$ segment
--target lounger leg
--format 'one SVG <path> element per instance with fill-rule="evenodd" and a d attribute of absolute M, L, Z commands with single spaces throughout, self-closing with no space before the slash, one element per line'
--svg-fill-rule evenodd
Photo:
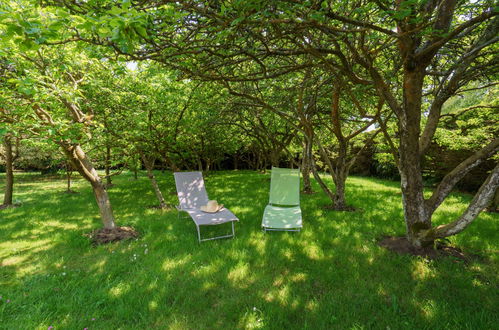
<path fill-rule="evenodd" d="M 198 243 L 200 243 L 201 242 L 200 229 L 198 225 L 196 225 L 198 234 Z"/>
<path fill-rule="evenodd" d="M 232 237 L 233 239 L 235 235 L 234 228 L 234 221 L 231 221 L 232 225 Z"/>

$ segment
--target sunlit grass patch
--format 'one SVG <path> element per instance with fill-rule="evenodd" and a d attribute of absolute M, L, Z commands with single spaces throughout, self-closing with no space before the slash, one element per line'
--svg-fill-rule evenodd
<path fill-rule="evenodd" d="M 347 201 L 358 209 L 354 212 L 337 212 L 323 209 L 330 202 L 314 181 L 315 194 L 300 197 L 305 225 L 301 233 L 261 232 L 262 211 L 268 201 L 269 175 L 248 171 L 211 172 L 205 179 L 209 196 L 228 206 L 241 219 L 236 225 L 236 238 L 198 244 L 195 226 L 189 218 L 177 216 L 177 212 L 148 209 L 156 203 L 148 180 L 142 173 L 136 181 L 130 173 L 113 178 L 115 185 L 109 192 L 118 224 L 133 226 L 142 234 L 138 240 L 93 247 L 83 234 L 101 226 L 91 189 L 83 180 L 78 180 L 73 187 L 79 194 L 63 194 L 65 182 L 63 177 L 41 178 L 34 174 L 16 174 L 15 197 L 23 201 L 22 207 L 0 211 L 0 328 L 68 328 L 133 329 L 156 328 L 183 329 L 196 328 L 311 328 L 315 329 L 346 328 L 492 328 L 497 324 L 498 284 L 497 252 L 499 243 L 498 215 L 483 214 L 463 233 L 450 240 L 464 249 L 484 256 L 467 265 L 451 260 L 429 262 L 423 259 L 396 255 L 378 246 L 376 242 L 381 235 L 401 235 L 405 232 L 399 183 L 369 178 L 351 177 L 347 183 Z M 471 196 L 454 193 L 436 214 L 436 221 L 442 223 L 457 216 L 466 206 Z M 168 193 L 175 190 L 172 174 L 158 172 L 157 176 L 168 203 L 177 204 L 176 196 Z M 224 231 L 228 228 L 208 228 L 206 234 Z"/>

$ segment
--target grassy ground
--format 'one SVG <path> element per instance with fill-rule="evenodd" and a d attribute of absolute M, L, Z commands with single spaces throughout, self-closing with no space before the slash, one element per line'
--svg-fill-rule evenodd
<path fill-rule="evenodd" d="M 90 187 L 80 179 L 73 188 L 80 194 L 70 195 L 61 193 L 65 188 L 63 179 L 47 179 L 35 174 L 18 174 L 14 198 L 22 202 L 22 207 L 0 211 L 0 329 L 98 329 L 193 328 L 348 329 L 380 328 L 387 329 L 493 329 L 499 324 L 499 285 L 498 276 L 499 216 L 482 213 L 466 231 L 450 240 L 469 253 L 477 253 L 485 257 L 466 265 L 450 258 L 436 262 L 413 257 L 397 255 L 377 246 L 375 240 L 383 235 L 402 235 L 404 231 L 400 195 L 397 183 L 368 178 L 352 178 L 348 179 L 347 200 L 360 210 L 354 213 L 327 211 L 321 208 L 327 201 L 323 194 L 301 195 L 305 229 L 300 233 L 263 233 L 259 228 L 264 207 L 268 199 L 269 175 L 241 171 L 211 173 L 206 180 L 209 195 L 230 208 L 241 220 L 236 226 L 236 238 L 197 244 L 194 224 L 187 218 L 178 219 L 175 211 L 163 212 L 146 208 L 156 202 L 147 178 L 143 175 L 135 182 L 129 173 L 115 178 L 116 186 L 109 190 L 118 225 L 132 225 L 142 233 L 141 239 L 92 248 L 84 234 L 101 225 Z M 449 221 L 465 208 L 471 196 L 455 194 L 437 211 L 436 222 Z M 161 187 L 170 203 L 176 203 L 172 173 L 158 173 Z M 229 230 L 227 226 L 215 230 Z M 0 176 L 0 188 L 4 178 Z"/>

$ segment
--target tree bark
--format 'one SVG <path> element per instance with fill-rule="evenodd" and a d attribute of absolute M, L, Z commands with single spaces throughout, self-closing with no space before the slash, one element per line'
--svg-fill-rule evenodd
<path fill-rule="evenodd" d="M 200 158 L 198 157 L 196 158 L 198 169 L 198 171 L 202 172 L 203 170 L 203 164 Z"/>
<path fill-rule="evenodd" d="M 312 144 L 309 138 L 305 138 L 303 144 L 303 154 L 301 170 L 303 179 L 303 194 L 312 194 L 313 190 L 311 184 L 310 176 L 311 166 L 312 148 Z"/>
<path fill-rule="evenodd" d="M 400 159 L 399 170 L 401 177 L 401 187 L 403 200 L 404 214 L 406 225 L 407 237 L 413 246 L 417 248 L 433 245 L 433 240 L 425 240 L 421 237 L 421 233 L 431 228 L 431 219 L 426 212 L 423 191 L 423 183 L 419 145 L 421 114 L 421 108 L 422 90 L 424 75 L 424 68 L 413 69 L 411 64 L 406 64 L 404 75 L 404 82 L 403 99 L 404 105 L 399 117 L 399 124 L 400 140 L 399 155 Z"/>
<path fill-rule="evenodd" d="M 66 162 L 66 167 L 67 185 L 67 192 L 70 193 L 71 191 L 71 180 L 72 172 L 71 165 L 69 161 Z"/>
<path fill-rule="evenodd" d="M 442 238 L 457 234 L 464 230 L 478 215 L 483 209 L 485 209 L 492 199 L 499 185 L 499 163 L 498 163 L 481 187 L 466 210 L 458 219 L 451 223 L 439 226 L 423 232 L 422 238 L 428 241 L 438 238 Z"/>
<path fill-rule="evenodd" d="M 104 185 L 100 180 L 92 182 L 92 185 L 95 197 L 99 208 L 100 214 L 104 224 L 104 228 L 111 229 L 115 228 L 115 223 L 114 216 L 111 205 L 109 197 Z"/>
<path fill-rule="evenodd" d="M 72 144 L 66 141 L 59 141 L 58 143 L 62 148 L 64 152 L 73 166 L 87 181 L 91 183 L 96 201 L 97 203 L 103 224 L 105 229 L 111 229 L 115 228 L 115 220 L 108 194 L 102 181 L 91 161 L 88 158 L 79 144 Z"/>
<path fill-rule="evenodd" d="M 346 182 L 347 174 L 346 176 L 344 165 L 343 168 L 339 169 L 334 173 L 333 177 L 335 185 L 334 200 L 333 199 L 334 205 L 334 210 L 346 210 L 350 208 L 346 205 L 345 190 Z"/>
<path fill-rule="evenodd" d="M 14 157 L 13 152 L 12 142 L 12 138 L 10 134 L 6 134 L 4 137 L 5 159 L 6 165 L 6 180 L 5 191 L 4 195 L 3 206 L 11 206 L 13 203 L 13 187 L 14 183 L 13 166 Z"/>
<path fill-rule="evenodd" d="M 167 206 L 165 200 L 157 182 L 157 181 L 153 172 L 154 165 L 154 161 L 150 161 L 144 154 L 141 154 L 142 159 L 146 168 L 147 174 L 149 179 L 150 179 L 152 187 L 159 202 L 159 207 L 162 208 L 166 208 Z"/>
<path fill-rule="evenodd" d="M 487 209 L 490 212 L 499 212 L 499 187 L 496 187 L 496 190 L 494 196 L 491 201 Z"/>
<path fill-rule="evenodd" d="M 233 159 L 234 170 L 238 170 L 239 160 L 238 153 L 236 152 L 235 154 L 234 152 Z"/>

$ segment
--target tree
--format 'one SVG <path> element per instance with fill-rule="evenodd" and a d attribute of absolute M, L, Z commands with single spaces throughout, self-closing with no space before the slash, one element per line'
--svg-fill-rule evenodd
<path fill-rule="evenodd" d="M 432 245 L 435 239 L 457 234 L 469 225 L 492 198 L 499 181 L 499 165 L 494 169 L 479 190 L 465 212 L 455 221 L 436 227 L 432 223 L 432 215 L 461 178 L 485 159 L 497 153 L 499 146 L 499 139 L 492 140 L 446 175 L 428 200 L 424 198 L 422 171 L 422 162 L 440 122 L 442 106 L 448 99 L 473 82 L 487 85 L 497 77 L 498 60 L 494 47 L 498 42 L 499 14 L 493 2 L 485 0 L 470 3 L 451 0 L 421 1 L 407 1 L 305 2 L 275 1 L 271 3 L 256 1 L 225 3 L 200 3 L 196 1 L 158 2 L 154 5 L 128 2 L 111 8 L 92 2 L 82 4 L 63 1 L 63 5 L 85 21 L 75 35 L 68 36 L 69 40 L 83 40 L 112 47 L 117 52 L 137 60 L 150 58 L 200 79 L 226 81 L 251 81 L 274 78 L 288 73 L 322 65 L 328 68 L 331 75 L 341 73 L 353 84 L 371 86 L 394 114 L 398 125 L 398 160 L 407 236 L 412 245 L 417 248 Z M 311 57 L 314 61 L 299 61 L 303 56 Z M 97 26 L 97 32 L 89 26 L 91 21 Z M 92 17 L 84 15 L 92 12 Z"/>
<path fill-rule="evenodd" d="M 99 209 L 104 228 L 109 229 L 115 228 L 115 221 L 108 194 L 94 166 L 82 148 L 82 144 L 90 138 L 88 127 L 93 125 L 91 113 L 84 113 L 80 107 L 81 97 L 79 86 L 86 78 L 85 74 L 92 74 L 92 68 L 95 68 L 95 62 L 84 55 L 83 49 L 79 49 L 74 45 L 63 45 L 56 47 L 41 47 L 35 42 L 11 37 L 17 33 L 33 34 L 32 26 L 43 26 L 45 22 L 41 21 L 48 15 L 41 15 L 36 9 L 25 13 L 32 17 L 31 24 L 25 24 L 25 18 L 18 14 L 13 19 L 5 20 L 5 13 L 1 17 L 0 24 L 6 27 L 5 32 L 2 36 L 2 54 L 15 69 L 9 73 L 9 80 L 8 97 L 12 100 L 22 100 L 22 104 L 23 124 L 30 128 L 32 133 L 44 136 L 59 145 L 74 167 L 92 186 Z"/>
<path fill-rule="evenodd" d="M 231 6 L 201 5 L 189 1 L 169 4 L 181 13 L 176 16 L 168 15 L 158 10 L 150 11 L 151 17 L 163 15 L 165 23 L 172 19 L 175 26 L 182 25 L 188 31 L 187 38 L 177 38 L 183 42 L 172 45 L 171 41 L 159 43 L 154 39 L 160 28 L 163 35 L 177 33 L 162 26 L 149 28 L 143 41 L 148 47 L 145 52 L 128 52 L 137 58 L 154 54 L 156 60 L 204 79 L 225 80 L 254 80 L 273 77 L 310 65 L 306 63 L 289 66 L 285 60 L 306 54 L 331 68 L 332 72 L 342 72 L 352 83 L 374 87 L 378 95 L 397 117 L 399 143 L 398 160 L 408 241 L 416 248 L 432 245 L 435 239 L 457 234 L 469 225 L 490 201 L 499 182 L 499 165 L 494 169 L 477 193 L 467 209 L 457 220 L 434 228 L 431 220 L 434 212 L 464 175 L 498 150 L 499 139 L 488 141 L 482 148 L 447 174 L 428 199 L 424 199 L 421 163 L 440 122 L 442 105 L 452 96 L 474 81 L 488 84 L 497 74 L 498 60 L 493 47 L 498 41 L 497 32 L 499 25 L 498 12 L 490 1 L 481 1 L 470 4 L 448 0 L 426 2 L 402 1 L 391 4 L 387 2 L 321 3 L 275 1 L 270 7 L 265 3 L 254 2 L 236 3 Z M 262 59 L 276 57 L 282 59 L 281 65 L 267 67 Z M 182 66 L 177 63 L 179 56 L 197 59 Z M 245 70 L 247 62 L 258 62 L 256 70 Z M 427 114 L 423 110 L 424 105 L 428 106 Z"/>
<path fill-rule="evenodd" d="M 2 140 L 3 152 L 0 152 L 0 159 L 3 159 L 5 163 L 6 180 L 3 202 L 0 206 L 0 209 L 15 206 L 13 203 L 14 179 L 14 163 L 20 155 L 20 145 L 22 129 L 22 125 L 19 125 L 20 115 L 16 109 L 19 105 L 17 101 L 9 99 L 10 94 L 7 89 L 8 87 L 7 77 L 16 70 L 7 60 L 2 58 L 0 62 L 0 129 L 0 137 Z"/>

